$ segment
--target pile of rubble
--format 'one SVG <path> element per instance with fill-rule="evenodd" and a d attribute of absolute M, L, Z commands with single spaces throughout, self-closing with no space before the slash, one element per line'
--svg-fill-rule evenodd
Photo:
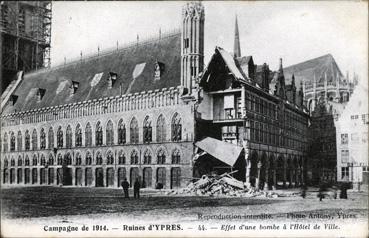
<path fill-rule="evenodd" d="M 258 190 L 253 187 L 247 187 L 246 184 L 230 176 L 227 172 L 226 174 L 212 176 L 204 175 L 196 182 L 192 182 L 186 187 L 182 189 L 176 190 L 172 190 L 166 193 L 168 195 L 182 195 L 205 196 L 224 196 L 247 197 L 260 197 L 275 198 L 279 197 L 286 196 L 285 194 L 278 194 L 273 191 L 264 191 Z"/>

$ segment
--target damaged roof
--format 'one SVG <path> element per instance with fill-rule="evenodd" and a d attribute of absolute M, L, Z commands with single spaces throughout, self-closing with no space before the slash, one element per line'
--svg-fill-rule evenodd
<path fill-rule="evenodd" d="M 243 147 L 242 147 L 229 143 L 209 137 L 206 137 L 206 138 L 202 140 L 195 143 L 195 145 L 212 156 L 221 161 L 231 166 L 234 166 L 243 150 Z"/>
<path fill-rule="evenodd" d="M 14 106 L 5 108 L 4 112 L 9 113 L 15 111 L 22 111 L 40 108 L 60 105 L 119 95 L 164 88 L 175 87 L 180 85 L 181 35 L 180 31 L 170 35 L 146 42 L 136 44 L 129 47 L 105 53 L 104 55 L 96 56 L 84 59 L 71 63 L 48 69 L 45 69 L 25 74 L 22 81 L 13 93 L 18 99 Z M 163 65 L 159 80 L 155 79 L 155 65 L 158 61 Z M 117 74 L 117 78 L 111 88 L 108 87 L 108 81 L 110 72 Z M 46 90 L 41 100 L 38 100 L 36 94 L 39 88 Z M 75 93 L 70 93 L 74 83 L 77 87 Z"/>
<path fill-rule="evenodd" d="M 216 51 L 218 51 L 222 57 L 224 61 L 228 67 L 230 71 L 235 77 L 236 79 L 246 81 L 246 80 L 242 74 L 240 70 L 237 66 L 234 59 L 231 54 L 226 51 L 222 48 L 220 47 L 216 47 Z"/>

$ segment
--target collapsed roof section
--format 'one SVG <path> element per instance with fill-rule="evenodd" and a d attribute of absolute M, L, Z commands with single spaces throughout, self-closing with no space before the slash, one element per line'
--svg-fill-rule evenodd
<path fill-rule="evenodd" d="M 212 57 L 202 76 L 200 80 L 200 86 L 204 88 L 205 91 L 221 90 L 227 88 L 234 87 L 234 84 L 245 83 L 250 82 L 250 81 L 245 74 L 241 73 L 241 69 L 237 65 L 237 64 L 232 55 L 220 47 L 216 47 L 215 52 Z"/>
<path fill-rule="evenodd" d="M 229 143 L 209 137 L 206 137 L 206 138 L 200 141 L 196 142 L 196 146 L 207 153 L 226 164 L 232 167 L 235 165 L 240 156 L 242 151 L 243 151 L 243 147 L 242 147 Z"/>

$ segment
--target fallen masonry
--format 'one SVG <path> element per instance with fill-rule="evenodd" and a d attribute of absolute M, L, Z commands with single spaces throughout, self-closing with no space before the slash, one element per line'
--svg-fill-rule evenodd
<path fill-rule="evenodd" d="M 246 197 L 260 197 L 273 198 L 291 196 L 296 196 L 301 193 L 297 193 L 281 194 L 274 191 L 265 191 L 259 190 L 253 187 L 248 186 L 244 183 L 232 177 L 229 172 L 221 175 L 204 175 L 199 179 L 195 182 L 191 182 L 187 187 L 177 190 L 172 190 L 167 192 L 166 195 L 182 195 L 205 196 L 223 196 Z"/>

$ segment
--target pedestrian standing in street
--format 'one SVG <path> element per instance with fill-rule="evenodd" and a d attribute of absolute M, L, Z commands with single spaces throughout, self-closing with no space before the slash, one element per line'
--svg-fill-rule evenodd
<path fill-rule="evenodd" d="M 307 188 L 305 184 L 302 186 L 301 193 L 302 198 L 306 198 L 306 194 Z"/>
<path fill-rule="evenodd" d="M 129 198 L 129 191 L 128 193 L 129 184 L 126 178 L 125 177 L 123 182 L 122 180 L 121 186 L 123 187 L 124 195 L 125 198 Z"/>
<path fill-rule="evenodd" d="M 347 199 L 347 191 L 348 187 L 346 183 L 342 183 L 341 186 L 340 199 Z"/>
<path fill-rule="evenodd" d="M 319 190 L 318 195 L 319 201 L 322 201 L 324 197 L 324 193 L 326 190 L 325 184 L 323 183 L 322 182 L 319 186 Z"/>
<path fill-rule="evenodd" d="M 140 192 L 140 187 L 141 185 L 139 181 L 139 178 L 137 177 L 134 183 L 134 198 L 138 198 L 140 197 L 139 190 Z"/>

